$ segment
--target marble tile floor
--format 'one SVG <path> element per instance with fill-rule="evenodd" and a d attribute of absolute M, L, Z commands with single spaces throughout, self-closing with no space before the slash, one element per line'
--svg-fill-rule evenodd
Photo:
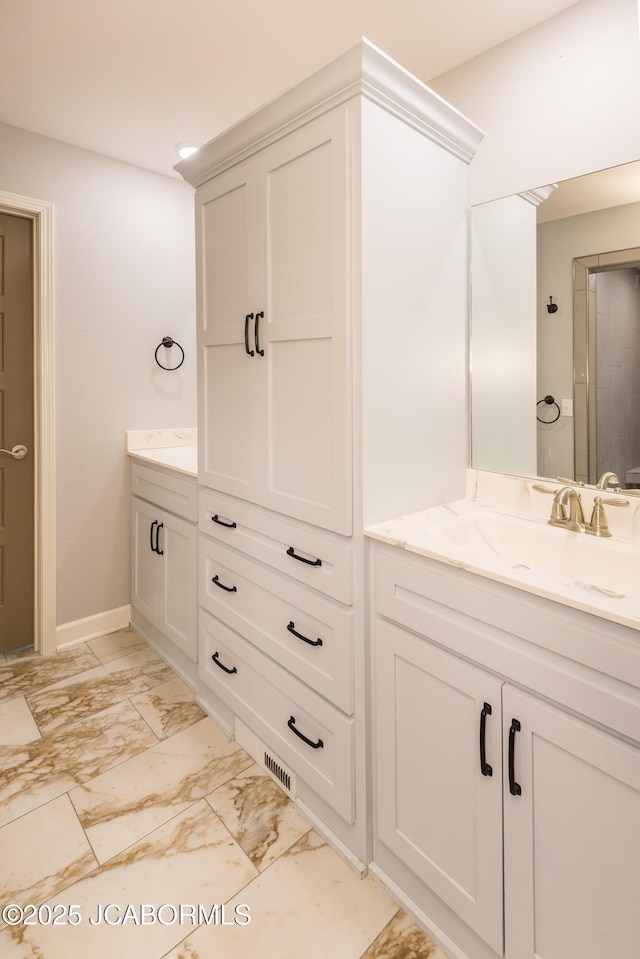
<path fill-rule="evenodd" d="M 9 656 L 0 662 L 0 907 L 11 905 L 0 922 L 0 957 L 7 959 L 222 959 L 424 959 L 448 959 L 370 877 L 360 880 L 298 813 L 293 803 L 235 742 L 230 741 L 194 700 L 194 693 L 133 630 L 125 629 L 47 657 Z"/>

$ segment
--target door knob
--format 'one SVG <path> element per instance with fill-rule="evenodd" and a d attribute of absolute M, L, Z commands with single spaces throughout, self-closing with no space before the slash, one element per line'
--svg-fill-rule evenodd
<path fill-rule="evenodd" d="M 21 444 L 15 446 L 10 450 L 0 449 L 0 453 L 5 453 L 11 456 L 15 459 L 19 460 L 24 458 L 28 455 L 28 450 L 26 446 Z"/>

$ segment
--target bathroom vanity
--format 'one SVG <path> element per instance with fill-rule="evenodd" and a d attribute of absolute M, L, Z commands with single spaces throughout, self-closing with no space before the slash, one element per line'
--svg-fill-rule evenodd
<path fill-rule="evenodd" d="M 615 545 L 546 525 L 551 490 L 504 486 L 502 508 L 488 513 L 476 486 L 466 496 L 467 165 L 481 137 L 473 125 L 370 44 L 364 43 L 214 140 L 176 168 L 196 189 L 198 324 L 198 478 L 170 479 L 166 464 L 134 465 L 134 622 L 195 686 L 205 707 L 293 796 L 301 809 L 357 871 L 371 870 L 455 959 L 597 959 L 637 954 L 636 901 L 640 877 L 640 592 L 633 594 L 638 545 L 618 537 L 619 518 L 611 516 Z M 177 594 L 194 616 L 172 634 L 176 619 L 163 614 L 163 596 Z M 625 508 L 632 528 L 639 501 Z"/>
<path fill-rule="evenodd" d="M 637 600 L 617 598 L 634 629 L 584 612 L 588 605 L 617 600 L 582 583 L 584 609 L 542 598 L 553 594 L 554 579 L 543 570 L 523 570 L 511 557 L 504 561 L 490 541 L 484 569 L 480 545 L 465 550 L 456 510 L 441 508 L 370 528 L 373 680 L 374 844 L 372 871 L 453 953 L 475 958 L 561 956 L 565 959 L 595 959 L 603 953 L 630 957 L 638 950 L 635 893 L 640 884 L 640 619 Z M 566 538 L 586 535 L 548 529 Z M 558 590 L 570 590 L 570 584 L 558 577 Z M 532 581 L 538 574 L 543 581 L 540 593 Z M 574 591 L 567 602 L 580 606 Z M 530 573 L 529 584 L 516 580 Z"/>
<path fill-rule="evenodd" d="M 189 678 L 194 679 L 197 656 L 197 601 L 196 578 L 197 543 L 197 499 L 195 430 L 178 432 L 167 430 L 148 435 L 138 431 L 128 434 L 127 445 L 132 464 L 132 563 L 131 596 L 133 623 Z"/>

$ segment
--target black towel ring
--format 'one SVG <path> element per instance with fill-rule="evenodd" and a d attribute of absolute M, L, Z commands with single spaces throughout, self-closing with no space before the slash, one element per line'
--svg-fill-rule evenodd
<path fill-rule="evenodd" d="M 548 425 L 553 424 L 559 419 L 561 411 L 559 406 L 552 395 L 547 395 L 541 400 L 537 402 L 537 407 L 543 403 L 547 405 L 551 405 L 555 406 L 557 410 L 557 414 L 554 419 L 546 420 L 542 419 L 536 414 L 537 421 Z"/>
<path fill-rule="evenodd" d="M 170 371 L 176 370 L 183 364 L 185 357 L 184 351 L 180 344 L 169 336 L 165 336 L 155 350 L 155 358 L 156 362 L 162 369 Z M 182 355 L 180 361 L 176 366 L 170 367 L 165 366 L 158 360 L 158 352 L 162 346 L 168 349 L 174 346 L 178 347 Z"/>

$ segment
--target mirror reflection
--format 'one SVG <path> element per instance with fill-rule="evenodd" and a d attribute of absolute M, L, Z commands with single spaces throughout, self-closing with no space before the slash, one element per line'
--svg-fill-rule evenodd
<path fill-rule="evenodd" d="M 606 472 L 614 473 L 620 487 L 640 487 L 640 183 L 640 163 L 634 163 L 478 205 L 471 210 L 471 428 L 472 464 L 475 468 L 526 476 L 561 477 L 593 485 Z"/>

